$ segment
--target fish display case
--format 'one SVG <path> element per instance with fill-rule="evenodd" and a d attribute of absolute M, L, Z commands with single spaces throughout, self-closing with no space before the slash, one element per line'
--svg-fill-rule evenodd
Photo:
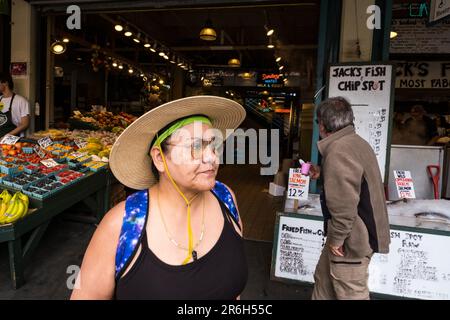
<path fill-rule="evenodd" d="M 369 267 L 369 289 L 372 296 L 380 298 L 430 299 L 450 300 L 450 253 L 448 249 L 450 245 L 450 200 L 415 200 L 405 201 L 401 200 L 388 203 L 391 242 L 389 254 L 374 254 Z M 324 235 L 322 214 L 318 195 L 311 194 L 308 200 L 300 202 L 299 208 L 293 208 L 291 202 L 287 201 L 283 212 L 277 213 L 274 235 L 274 243 L 272 255 L 271 279 L 289 283 L 300 283 L 313 285 L 314 281 L 313 274 L 326 239 Z"/>

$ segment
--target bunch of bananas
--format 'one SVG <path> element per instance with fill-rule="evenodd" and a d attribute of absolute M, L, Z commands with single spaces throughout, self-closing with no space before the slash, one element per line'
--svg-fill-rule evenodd
<path fill-rule="evenodd" d="M 16 192 L 12 197 L 6 189 L 0 195 L 0 225 L 3 224 L 13 223 L 23 217 L 28 213 L 29 202 L 29 198 L 21 192 Z"/>

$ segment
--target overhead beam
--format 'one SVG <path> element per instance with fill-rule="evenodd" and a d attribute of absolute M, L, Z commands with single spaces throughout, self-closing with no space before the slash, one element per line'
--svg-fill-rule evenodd
<path fill-rule="evenodd" d="M 171 47 L 171 49 L 178 52 L 183 51 L 227 51 L 248 50 L 252 51 L 263 50 L 273 51 L 275 49 L 270 49 L 265 45 L 236 45 L 234 46 L 191 46 L 175 47 Z M 318 45 L 312 44 L 310 45 L 284 45 L 277 47 L 277 49 L 288 50 L 316 50 Z M 136 48 L 131 47 L 127 48 L 117 48 L 113 50 L 116 52 L 133 52 L 137 49 L 140 51 L 143 51 L 151 53 L 148 49 L 143 48 Z"/>
<path fill-rule="evenodd" d="M 292 0 L 288 1 L 259 0 L 255 0 L 244 2 L 241 0 L 170 0 L 154 1 L 140 0 L 130 1 L 118 0 L 114 1 L 108 0 L 96 0 L 92 1 L 86 0 L 80 0 L 75 4 L 79 5 L 83 12 L 95 13 L 100 12 L 111 12 L 150 11 L 183 11 L 221 9 L 237 9 L 261 7 L 269 8 L 272 7 L 300 6 L 304 7 L 313 6 L 318 6 L 318 1 L 301 2 Z M 74 0 L 27 0 L 33 5 L 41 6 L 43 13 L 51 14 L 52 13 L 65 14 L 68 5 L 74 4 Z"/>

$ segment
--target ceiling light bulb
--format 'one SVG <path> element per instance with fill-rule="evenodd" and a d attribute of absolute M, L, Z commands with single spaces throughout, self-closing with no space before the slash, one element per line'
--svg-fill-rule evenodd
<path fill-rule="evenodd" d="M 283 65 L 279 67 L 279 69 L 280 71 L 284 69 L 284 66 Z"/>
<path fill-rule="evenodd" d="M 281 61 L 281 57 L 277 57 L 276 60 L 277 63 Z"/>
<path fill-rule="evenodd" d="M 390 38 L 392 39 L 398 36 L 398 33 L 394 31 L 391 31 L 390 34 Z"/>
<path fill-rule="evenodd" d="M 117 67 L 119 65 L 115 62 L 113 62 L 112 65 L 113 67 Z"/>
<path fill-rule="evenodd" d="M 69 38 L 65 37 L 64 39 L 63 37 L 63 42 L 65 43 L 69 43 L 70 39 L 69 41 Z"/>
<path fill-rule="evenodd" d="M 134 71 L 134 70 L 130 68 L 128 71 L 131 75 Z"/>
<path fill-rule="evenodd" d="M 273 35 L 274 31 L 273 27 L 272 29 L 269 29 L 266 34 L 268 36 L 269 36 Z"/>
<path fill-rule="evenodd" d="M 120 32 L 123 31 L 124 28 L 123 27 L 121 24 L 116 24 L 114 27 L 116 31 Z"/>

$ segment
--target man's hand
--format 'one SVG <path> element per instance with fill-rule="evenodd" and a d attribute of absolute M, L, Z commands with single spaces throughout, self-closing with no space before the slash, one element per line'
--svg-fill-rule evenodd
<path fill-rule="evenodd" d="M 344 253 L 343 248 L 342 246 L 338 247 L 330 245 L 329 246 L 330 250 L 333 255 L 341 257 L 344 257 Z"/>
<path fill-rule="evenodd" d="M 320 170 L 321 172 L 320 166 L 311 164 L 310 171 L 309 170 L 309 175 L 312 180 L 316 180 L 319 179 L 320 175 Z"/>

